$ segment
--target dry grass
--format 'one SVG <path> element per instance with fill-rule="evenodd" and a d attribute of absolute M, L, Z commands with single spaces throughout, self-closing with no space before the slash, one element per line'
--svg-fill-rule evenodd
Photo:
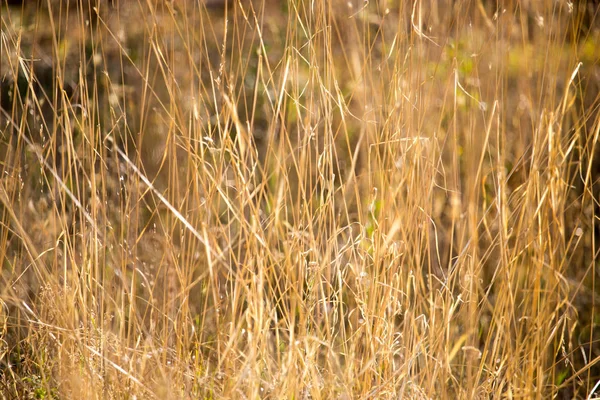
<path fill-rule="evenodd" d="M 493 1 L 369 1 L 240 0 L 229 3 L 188 1 L 102 2 L 46 0 L 20 8 L 1 6 L 0 170 L 0 392 L 3 398 L 268 398 L 272 399 L 431 398 L 592 398 L 600 375 L 598 284 L 600 85 L 600 18 L 592 2 L 511 1 L 496 9 Z"/>

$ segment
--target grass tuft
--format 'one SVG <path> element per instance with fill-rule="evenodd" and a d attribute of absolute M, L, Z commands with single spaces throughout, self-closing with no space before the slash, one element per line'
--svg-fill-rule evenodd
<path fill-rule="evenodd" d="M 195 0 L 130 2 L 48 0 L 37 2 L 0 2 L 0 398 L 66 399 L 71 398 L 190 398 L 340 399 L 363 398 L 595 398 L 600 392 L 598 246 L 600 203 L 600 27 L 595 2 L 496 1 L 413 1 Z"/>

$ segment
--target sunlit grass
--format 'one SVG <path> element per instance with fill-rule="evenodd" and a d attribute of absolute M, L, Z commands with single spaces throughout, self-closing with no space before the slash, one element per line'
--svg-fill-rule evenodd
<path fill-rule="evenodd" d="M 600 31 L 594 10 L 583 3 L 519 2 L 496 10 L 488 1 L 428 2 L 280 1 L 198 2 L 190 1 L 107 2 L 47 1 L 37 7 L 1 7 L 0 140 L 0 392 L 6 398 L 501 398 L 591 398 L 600 379 L 596 305 L 598 181 Z"/>

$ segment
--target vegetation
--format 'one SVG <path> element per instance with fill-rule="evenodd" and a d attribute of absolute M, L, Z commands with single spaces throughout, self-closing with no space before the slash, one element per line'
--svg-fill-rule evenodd
<path fill-rule="evenodd" d="M 109 2 L 86 0 L 50 0 L 11 5 L 3 0 L 0 18 L 0 398 L 54 399 L 87 398 L 252 398 L 278 399 L 425 398 L 593 398 L 600 395 L 599 237 L 600 233 L 600 16 L 593 2 L 513 1 L 274 0 Z"/>

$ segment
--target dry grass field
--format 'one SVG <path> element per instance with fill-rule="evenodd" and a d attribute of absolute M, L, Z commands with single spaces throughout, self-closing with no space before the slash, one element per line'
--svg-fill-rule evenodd
<path fill-rule="evenodd" d="M 592 0 L 413 0 L 129 0 L 0 1 L 0 399 L 590 399 L 600 397 L 600 4 Z"/>

